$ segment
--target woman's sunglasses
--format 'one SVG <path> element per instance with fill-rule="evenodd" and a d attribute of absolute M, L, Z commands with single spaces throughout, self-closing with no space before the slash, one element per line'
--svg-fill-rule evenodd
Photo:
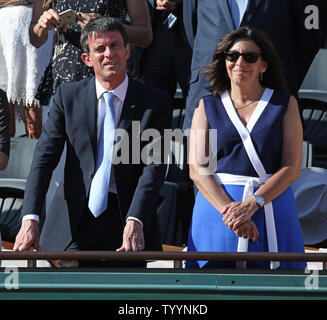
<path fill-rule="evenodd" d="M 261 55 L 261 54 L 254 52 L 247 52 L 241 53 L 237 51 L 229 51 L 225 52 L 225 57 L 227 61 L 232 62 L 236 62 L 239 58 L 241 56 L 244 58 L 245 62 L 250 63 L 255 63 Z"/>

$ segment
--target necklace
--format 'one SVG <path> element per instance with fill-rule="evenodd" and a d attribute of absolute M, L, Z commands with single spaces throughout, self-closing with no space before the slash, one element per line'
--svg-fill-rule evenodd
<path fill-rule="evenodd" d="M 257 101 L 258 100 L 253 100 L 251 101 L 245 105 L 240 107 L 235 107 L 235 106 L 233 107 L 237 110 L 242 109 Z"/>

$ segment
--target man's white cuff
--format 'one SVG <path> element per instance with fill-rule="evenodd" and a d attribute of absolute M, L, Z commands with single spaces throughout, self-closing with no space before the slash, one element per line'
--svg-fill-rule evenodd
<path fill-rule="evenodd" d="M 23 215 L 22 221 L 29 220 L 37 220 L 35 221 L 39 222 L 39 216 L 34 214 L 28 214 L 24 216 Z"/>
<path fill-rule="evenodd" d="M 143 230 L 143 224 L 141 220 L 137 218 L 133 217 L 128 217 L 126 220 L 126 221 L 131 220 L 137 221 L 137 222 L 141 224 Z"/>

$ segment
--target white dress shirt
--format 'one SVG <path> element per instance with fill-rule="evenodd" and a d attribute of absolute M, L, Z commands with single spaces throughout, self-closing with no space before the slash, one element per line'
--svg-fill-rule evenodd
<path fill-rule="evenodd" d="M 239 27 L 241 23 L 248 4 L 248 1 L 250 0 L 229 0 L 228 2 L 234 23 L 237 29 Z"/>
<path fill-rule="evenodd" d="M 127 91 L 128 85 L 129 80 L 127 74 L 124 81 L 118 86 L 114 89 L 110 91 L 115 95 L 114 102 L 114 107 L 116 116 L 115 123 L 116 129 L 119 123 L 122 110 Z M 102 94 L 108 90 L 104 89 L 97 79 L 95 77 L 95 82 L 97 101 L 97 139 L 99 139 L 100 129 L 104 119 L 106 107 L 105 101 Z M 113 193 L 117 193 L 116 185 L 114 175 L 114 167 L 112 166 L 111 170 L 109 188 L 109 192 Z M 29 219 L 39 221 L 39 216 L 34 214 L 28 214 L 23 217 L 22 221 Z M 128 217 L 127 220 L 135 220 L 140 223 L 143 228 L 143 223 L 138 218 L 132 217 Z"/>

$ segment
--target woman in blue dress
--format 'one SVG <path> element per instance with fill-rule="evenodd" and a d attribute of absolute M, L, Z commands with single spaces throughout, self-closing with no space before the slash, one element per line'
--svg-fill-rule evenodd
<path fill-rule="evenodd" d="M 196 199 L 189 234 L 188 251 L 239 252 L 304 252 L 304 247 L 293 194 L 290 185 L 300 174 L 302 143 L 302 126 L 296 99 L 287 92 L 279 58 L 270 41 L 260 30 L 248 27 L 242 27 L 225 36 L 216 48 L 212 62 L 206 69 L 212 95 L 203 97 L 199 102 L 193 116 L 190 139 L 190 176 L 199 190 Z M 300 262 L 254 262 L 186 261 L 186 268 L 233 267 L 262 268 L 304 269 L 307 264 Z"/>

